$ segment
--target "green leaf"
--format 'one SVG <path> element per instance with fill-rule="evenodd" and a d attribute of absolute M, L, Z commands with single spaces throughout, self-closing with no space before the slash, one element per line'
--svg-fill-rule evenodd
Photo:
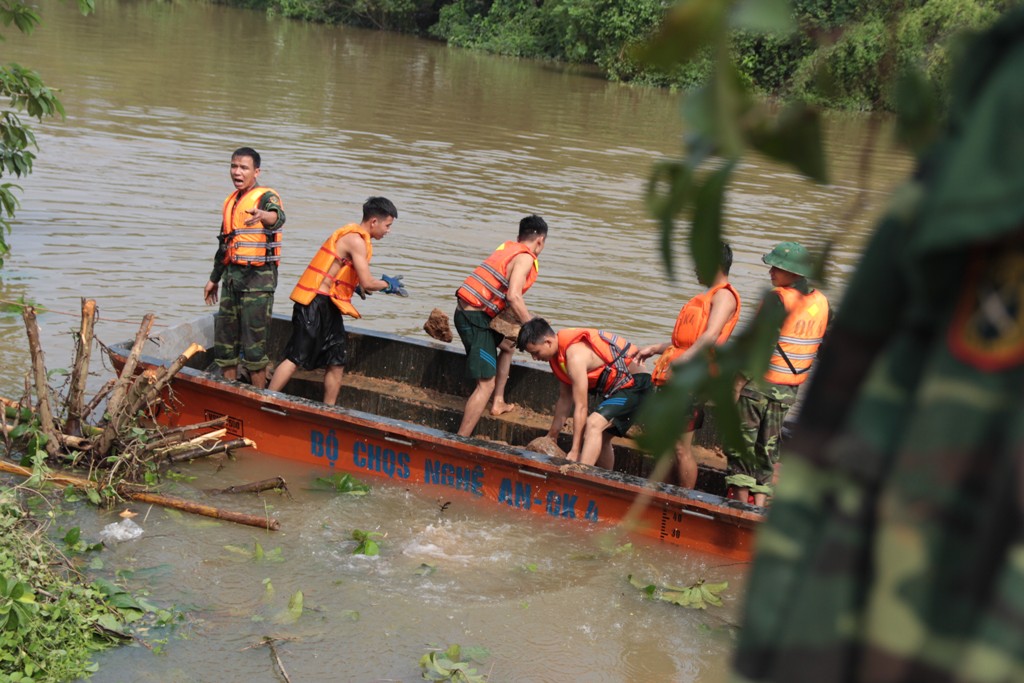
<path fill-rule="evenodd" d="M 828 183 L 820 112 L 806 103 L 796 102 L 787 106 L 773 119 L 762 111 L 760 117 L 750 117 L 754 122 L 747 130 L 748 141 L 757 150 L 769 157 L 792 166 L 802 174 L 819 183 Z"/>
<path fill-rule="evenodd" d="M 668 10 L 657 33 L 645 44 L 635 51 L 635 56 L 641 61 L 665 68 L 671 68 L 680 63 L 688 62 L 713 40 L 724 40 L 725 33 L 724 29 L 729 3 L 718 0 L 682 0 Z"/>
<path fill-rule="evenodd" d="M 90 501 L 95 505 L 100 505 L 101 501 L 100 494 L 94 489 L 90 488 L 86 490 L 86 494 Z"/>
<path fill-rule="evenodd" d="M 896 112 L 895 139 L 916 154 L 923 152 L 935 139 L 939 132 L 940 110 L 941 106 L 934 87 L 923 72 L 916 68 L 906 67 L 900 74 L 896 82 L 894 95 Z"/>
<path fill-rule="evenodd" d="M 674 278 L 672 239 L 675 227 L 675 218 L 689 202 L 692 195 L 692 174 L 689 167 L 679 162 L 660 162 L 655 165 L 646 189 L 646 201 L 650 215 L 658 220 L 661 252 L 665 270 L 670 279 Z"/>
<path fill-rule="evenodd" d="M 74 527 L 67 532 L 64 537 L 63 542 L 68 546 L 73 546 L 79 542 L 81 534 L 80 527 Z"/>
<path fill-rule="evenodd" d="M 700 282 L 705 284 L 713 282 L 720 266 L 722 250 L 722 217 L 726 186 L 735 167 L 735 160 L 729 160 L 724 166 L 708 174 L 696 194 L 694 205 L 694 217 L 691 233 L 691 249 Z"/>
<path fill-rule="evenodd" d="M 732 28 L 757 33 L 783 35 L 791 34 L 797 30 L 797 25 L 794 17 L 793 8 L 789 0 L 742 0 L 736 4 L 732 13 L 730 23 Z"/>

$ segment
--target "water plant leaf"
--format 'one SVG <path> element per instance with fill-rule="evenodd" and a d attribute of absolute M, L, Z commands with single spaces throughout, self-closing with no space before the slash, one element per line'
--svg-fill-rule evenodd
<path fill-rule="evenodd" d="M 719 594 L 728 587 L 728 582 L 707 583 L 703 578 L 688 586 L 674 586 L 668 585 L 659 587 L 654 584 L 647 584 L 631 575 L 627 578 L 631 584 L 645 593 L 645 597 L 692 609 L 706 609 L 708 605 L 717 606 L 722 606 L 723 603 Z"/>
<path fill-rule="evenodd" d="M 415 575 L 422 576 L 427 576 L 432 574 L 436 572 L 437 570 L 436 566 L 426 563 L 421 563 L 419 567 L 413 572 Z"/>
<path fill-rule="evenodd" d="M 443 652 L 428 652 L 421 657 L 419 662 L 422 670 L 422 677 L 427 680 L 436 681 L 450 681 L 460 683 L 482 683 L 487 680 L 486 675 L 478 674 L 475 668 L 470 667 L 468 661 L 462 661 L 463 653 L 458 644 L 452 644 Z"/>
<path fill-rule="evenodd" d="M 299 619 L 303 612 L 303 605 L 304 599 L 302 591 L 298 591 L 291 596 L 288 603 L 288 607 L 277 614 L 274 618 L 275 622 L 281 624 L 288 624 L 293 623 Z"/>
<path fill-rule="evenodd" d="M 630 584 L 639 589 L 646 594 L 647 597 L 652 596 L 656 588 L 654 584 L 643 582 L 638 578 L 631 574 L 627 577 Z"/>
<path fill-rule="evenodd" d="M 348 473 L 335 473 L 329 477 L 317 477 L 313 483 L 315 488 L 332 490 L 338 493 L 357 496 L 366 495 L 370 490 L 370 486 L 360 481 Z"/>
<path fill-rule="evenodd" d="M 351 554 L 360 554 L 370 556 L 375 556 L 379 554 L 379 544 L 373 539 L 376 537 L 383 537 L 383 533 L 366 531 L 355 529 L 352 533 L 352 538 L 357 541 L 357 545 Z"/>

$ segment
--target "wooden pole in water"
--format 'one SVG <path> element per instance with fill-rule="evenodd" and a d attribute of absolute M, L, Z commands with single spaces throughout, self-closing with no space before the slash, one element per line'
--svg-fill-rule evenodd
<path fill-rule="evenodd" d="M 47 437 L 44 447 L 49 457 L 56 457 L 61 450 L 56 436 L 57 433 L 49 400 L 49 388 L 43 352 L 41 346 L 37 321 L 34 307 L 27 306 L 22 309 L 22 315 L 26 328 L 30 349 L 35 387 L 38 404 L 37 412 L 41 430 Z"/>
<path fill-rule="evenodd" d="M 281 476 L 276 477 L 246 484 L 238 485 L 234 485 L 223 489 L 210 491 L 210 492 L 221 494 L 252 493 L 259 493 L 267 490 L 280 489 L 288 491 L 286 483 Z"/>
<path fill-rule="evenodd" d="M 150 503 L 210 517 L 270 530 L 278 530 L 281 524 L 274 518 L 229 511 L 175 497 L 138 490 L 128 484 L 122 483 L 115 486 L 117 493 L 127 499 L 146 503 Z M 61 485 L 68 485 L 83 489 L 99 489 L 100 485 L 90 480 L 57 471 L 53 471 L 44 475 L 44 480 Z M 34 474 L 31 469 L 0 460 L 0 471 L 18 475 L 28 478 Z"/>
<path fill-rule="evenodd" d="M 118 428 L 124 408 L 123 404 L 129 389 L 129 384 L 133 381 L 135 369 L 141 355 L 142 348 L 152 328 L 154 318 L 154 314 L 148 314 L 144 317 L 137 334 L 132 348 L 127 358 L 124 366 L 109 396 L 107 404 L 107 413 L 110 419 L 104 426 L 103 434 L 99 438 L 96 445 L 96 451 L 101 455 L 105 455 L 110 449 L 118 433 Z"/>
<path fill-rule="evenodd" d="M 85 410 L 84 393 L 88 376 L 93 338 L 93 333 L 96 316 L 96 304 L 94 300 L 82 298 L 81 309 L 82 315 L 80 332 L 77 341 L 75 358 L 72 371 L 67 402 L 67 418 L 63 432 L 73 436 L 82 436 L 81 426 Z"/>

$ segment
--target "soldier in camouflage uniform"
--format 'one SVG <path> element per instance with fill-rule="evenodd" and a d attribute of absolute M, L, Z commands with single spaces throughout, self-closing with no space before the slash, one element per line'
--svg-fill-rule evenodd
<path fill-rule="evenodd" d="M 894 199 L 853 277 L 811 386 L 794 437 L 786 446 L 786 472 L 779 482 L 767 524 L 760 532 L 732 681 L 867 683 L 1024 681 L 1024 272 L 1024 15 L 1019 7 L 970 44 L 955 77 L 945 134 L 923 157 L 914 179 Z"/>
<path fill-rule="evenodd" d="M 251 383 L 258 388 L 266 387 L 266 368 L 269 362 L 265 347 L 271 321 L 274 292 L 276 288 L 280 255 L 280 231 L 286 219 L 279 195 L 272 189 L 259 186 L 257 180 L 260 173 L 260 155 L 252 148 L 242 147 L 232 154 L 230 176 L 236 189 L 225 201 L 219 238 L 220 244 L 209 280 L 204 289 L 204 297 L 208 306 L 218 302 L 217 283 L 221 286 L 220 307 L 215 320 L 214 358 L 225 378 L 235 380 L 240 362 L 249 371 Z"/>
<path fill-rule="evenodd" d="M 787 312 L 768 370 L 763 378 L 743 380 L 738 399 L 742 435 L 746 447 L 745 452 L 727 452 L 730 475 L 725 480 L 730 486 L 729 495 L 745 502 L 752 492 L 754 504 L 764 505 L 769 492 L 779 454 L 784 420 L 796 401 L 800 386 L 806 379 L 829 320 L 830 312 L 827 299 L 806 280 L 814 268 L 806 248 L 796 242 L 781 242 L 761 259 L 770 267 L 770 277 L 774 288 L 771 293 L 778 297 Z"/>

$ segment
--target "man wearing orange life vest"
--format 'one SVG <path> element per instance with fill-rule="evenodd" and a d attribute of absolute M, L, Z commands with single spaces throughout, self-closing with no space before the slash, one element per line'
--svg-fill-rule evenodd
<path fill-rule="evenodd" d="M 734 254 L 728 244 L 723 244 L 719 268 L 707 291 L 692 298 L 681 308 L 673 332 L 671 341 L 641 348 L 638 355 L 639 362 L 661 353 L 661 355 L 652 372 L 652 381 L 657 388 L 668 380 L 673 365 L 684 363 L 698 355 L 703 349 L 721 345 L 727 341 L 738 322 L 740 311 L 740 296 L 727 280 Z M 689 489 L 695 486 L 698 473 L 697 464 L 692 453 L 693 432 L 703 426 L 704 410 L 702 405 L 686 406 L 687 430 L 676 445 L 678 484 Z"/>
<path fill-rule="evenodd" d="M 466 437 L 472 434 L 488 402 L 493 395 L 491 414 L 498 415 L 513 410 L 515 406 L 505 403 L 504 393 L 511 366 L 513 348 L 511 342 L 505 340 L 502 334 L 490 328 L 491 320 L 507 308 L 523 323 L 532 317 L 524 302 L 523 294 L 535 283 L 538 273 L 537 259 L 545 245 L 549 227 L 541 217 L 533 215 L 521 219 L 517 241 L 505 241 L 479 266 L 469 275 L 457 291 L 457 308 L 452 319 L 466 351 L 468 376 L 476 382 L 476 386 L 467 401 L 458 434 Z"/>
<path fill-rule="evenodd" d="M 256 184 L 260 173 L 261 157 L 253 148 L 243 147 L 236 150 L 231 156 L 230 177 L 236 189 L 226 199 L 223 205 L 219 247 L 212 272 L 204 290 L 204 300 L 209 306 L 218 302 L 217 285 L 221 283 L 220 307 L 215 320 L 214 359 L 226 379 L 236 380 L 239 361 L 249 370 L 252 385 L 262 389 L 266 383 L 266 367 L 269 362 L 265 348 L 270 321 L 281 250 L 281 232 L 285 219 L 282 203 L 276 191 Z"/>
<path fill-rule="evenodd" d="M 364 296 L 375 291 L 402 296 L 408 296 L 399 276 L 376 279 L 371 274 L 369 265 L 373 249 L 371 240 L 378 240 L 387 235 L 397 215 L 397 210 L 391 201 L 383 197 L 371 197 L 363 204 L 362 223 L 349 224 L 333 232 L 315 254 L 290 295 L 293 301 L 292 332 L 285 350 L 285 359 L 275 369 L 269 389 L 281 392 L 299 365 L 308 370 L 326 367 L 323 403 L 334 405 L 339 394 L 345 365 L 347 361 L 347 339 L 343 315 L 360 318 L 360 314 L 352 304 L 353 293 Z"/>
<path fill-rule="evenodd" d="M 803 246 L 795 242 L 781 242 L 761 259 L 770 267 L 770 276 L 773 287 L 771 293 L 779 297 L 787 313 L 765 376 L 757 380 L 746 379 L 741 388 L 738 400 L 742 432 L 748 453 L 727 452 L 730 474 L 726 480 L 730 485 L 730 495 L 746 503 L 751 492 L 755 504 L 764 506 L 779 456 L 779 449 L 785 417 L 796 400 L 799 389 L 807 377 L 830 320 L 829 302 L 821 292 L 812 288 L 807 279 L 813 270 L 810 255 Z"/>
<path fill-rule="evenodd" d="M 534 318 L 522 326 L 517 341 L 518 349 L 529 353 L 536 360 L 548 361 L 556 378 L 560 380 L 560 393 L 554 409 L 554 416 L 547 437 L 556 440 L 570 413 L 573 418 L 572 445 L 566 456 L 570 460 L 611 469 L 615 466 L 611 440 L 616 435 L 624 436 L 632 423 L 635 412 L 652 386 L 650 376 L 634 363 L 638 349 L 622 337 L 592 328 L 567 328 L 556 333 L 543 318 Z M 599 402 L 594 411 L 588 414 L 588 399 L 592 396 Z"/>

